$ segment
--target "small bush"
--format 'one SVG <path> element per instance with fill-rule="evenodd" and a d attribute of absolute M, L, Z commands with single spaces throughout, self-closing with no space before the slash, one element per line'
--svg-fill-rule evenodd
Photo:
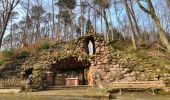
<path fill-rule="evenodd" d="M 41 48 L 42 43 L 39 41 L 35 42 L 34 44 L 30 44 L 28 47 L 30 53 L 32 54 L 36 54 Z"/>
<path fill-rule="evenodd" d="M 5 59 L 9 59 L 13 58 L 14 54 L 14 50 L 12 49 L 10 50 L 5 50 L 2 52 L 4 60 Z"/>
<path fill-rule="evenodd" d="M 29 49 L 26 47 L 20 48 L 22 47 L 18 47 L 14 52 L 14 58 L 17 59 L 22 59 L 28 57 L 30 53 Z"/>
<path fill-rule="evenodd" d="M 29 56 L 29 53 L 27 51 L 23 51 L 16 57 L 19 59 L 23 59 Z"/>
<path fill-rule="evenodd" d="M 4 60 L 0 60 L 0 66 L 4 64 Z"/>
<path fill-rule="evenodd" d="M 50 44 L 48 42 L 44 42 L 41 46 L 42 49 L 46 50 L 50 48 Z"/>

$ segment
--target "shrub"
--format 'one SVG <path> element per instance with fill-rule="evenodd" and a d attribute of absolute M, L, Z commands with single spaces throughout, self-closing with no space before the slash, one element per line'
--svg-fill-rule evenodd
<path fill-rule="evenodd" d="M 50 46 L 49 42 L 43 42 L 41 46 L 42 49 L 46 50 L 50 48 Z"/>
<path fill-rule="evenodd" d="M 22 59 L 28 57 L 30 53 L 29 49 L 27 47 L 23 47 L 23 48 L 18 47 L 14 52 L 14 58 L 17 59 Z"/>
<path fill-rule="evenodd" d="M 23 51 L 19 54 L 18 54 L 17 58 L 19 59 L 23 59 L 29 56 L 29 53 L 27 51 Z"/>
<path fill-rule="evenodd" d="M 14 50 L 12 49 L 8 50 L 4 50 L 2 53 L 3 55 L 3 59 L 9 59 L 13 58 L 14 54 Z"/>
<path fill-rule="evenodd" d="M 0 60 L 0 66 L 4 64 L 4 60 Z"/>
<path fill-rule="evenodd" d="M 34 44 L 30 44 L 28 47 L 30 53 L 32 54 L 36 54 L 41 48 L 42 43 L 39 41 L 35 42 Z"/>

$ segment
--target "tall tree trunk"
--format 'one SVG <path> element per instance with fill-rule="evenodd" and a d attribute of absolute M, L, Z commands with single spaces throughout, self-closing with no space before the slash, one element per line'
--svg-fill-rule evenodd
<path fill-rule="evenodd" d="M 10 3 L 9 2 L 6 4 L 6 7 L 4 7 L 4 11 L 2 11 L 7 13 L 3 13 L 4 15 L 3 15 L 4 17 L 3 17 L 3 28 L 2 28 L 2 31 L 0 31 L 0 49 L 2 47 L 2 40 L 3 40 L 3 36 L 4 36 L 11 15 L 11 13 L 15 7 L 17 6 L 17 5 L 20 2 L 20 0 L 12 0 L 12 1 L 10 1 Z M 5 11 L 8 10 L 8 12 Z M 3 3 L 4 3 L 4 2 Z M 4 4 L 3 4 L 4 5 Z"/>
<path fill-rule="evenodd" d="M 169 12 L 170 10 L 170 0 L 166 0 L 168 8 L 169 8 Z"/>
<path fill-rule="evenodd" d="M 170 51 L 170 45 L 168 40 L 166 36 L 166 33 L 161 26 L 159 19 L 158 20 L 157 16 L 154 16 L 153 19 L 159 33 L 159 36 L 161 41 L 164 46 L 166 46 L 166 47 L 168 51 L 169 53 Z"/>
<path fill-rule="evenodd" d="M 112 36 L 110 34 L 112 33 L 109 33 L 109 24 L 107 19 L 106 10 L 107 9 L 103 8 L 104 19 L 106 28 L 106 35 L 108 38 L 109 43 L 111 40 L 110 36 Z"/>
<path fill-rule="evenodd" d="M 81 7 L 80 5 L 81 9 L 81 18 L 80 16 L 81 20 L 80 18 L 81 24 L 80 22 L 81 26 L 80 24 L 81 32 L 81 36 L 83 36 L 83 32 L 84 34 L 83 29 L 83 17 L 82 19 L 83 15 L 82 17 L 83 13 L 82 11 L 82 7 L 81 3 L 82 5 L 82 0 L 80 0 L 80 3 Z"/>
<path fill-rule="evenodd" d="M 65 43 L 67 40 L 67 26 L 65 22 L 64 24 L 64 30 L 63 34 L 64 32 L 64 37 L 63 38 Z"/>
<path fill-rule="evenodd" d="M 14 48 L 13 47 L 13 28 L 12 24 L 12 20 L 11 18 L 11 23 L 10 36 L 10 49 Z"/>
<path fill-rule="evenodd" d="M 114 34 L 113 30 L 114 30 L 113 26 L 111 13 L 110 8 L 108 12 L 109 13 L 110 19 L 110 24 L 111 30 L 110 28 L 111 32 L 111 36 L 112 42 L 114 38 Z"/>
<path fill-rule="evenodd" d="M 95 16 L 95 33 L 96 35 L 97 27 L 97 23 L 96 25 L 97 21 L 97 18 L 96 20 L 97 14 L 96 10 L 95 13 L 94 11 L 95 15 L 94 18 Z M 94 3 L 94 8 L 96 9 L 96 5 Z"/>
<path fill-rule="evenodd" d="M 54 0 L 52 0 L 52 22 L 53 22 L 52 26 L 53 24 L 52 29 L 52 38 L 54 38 L 55 30 L 55 22 L 54 17 L 55 19 L 54 10 Z"/>
<path fill-rule="evenodd" d="M 28 20 L 29 6 L 29 1 L 31 0 L 27 0 L 27 4 L 28 2 L 27 7 L 26 16 L 24 28 L 24 31 L 22 35 L 24 36 L 22 36 L 23 38 L 21 40 L 21 45 L 23 48 L 26 44 L 26 38 L 25 37 L 27 28 Z"/>
<path fill-rule="evenodd" d="M 1 33 L 0 34 L 0 49 L 2 47 L 2 43 L 3 37 L 5 33 L 7 27 L 10 17 L 12 10 L 10 10 L 7 15 L 6 19 L 4 21 L 6 22 L 2 24 L 4 24 L 4 26 Z"/>
<path fill-rule="evenodd" d="M 102 22 L 102 7 L 101 5 L 100 11 L 101 15 L 100 15 L 101 27 L 101 32 L 103 35 L 103 31 Z"/>
<path fill-rule="evenodd" d="M 58 18 L 57 28 L 56 35 L 57 41 L 61 40 L 60 39 L 61 31 L 60 19 L 60 15 Z M 59 6 L 59 12 L 63 11 L 62 10 L 61 3 Z M 61 0 L 59 0 L 59 1 L 60 1 Z"/>
<path fill-rule="evenodd" d="M 57 27 L 56 38 L 58 42 L 60 39 L 60 32 L 61 34 L 60 29 L 61 31 L 60 26 L 60 18 L 58 18 L 58 22 Z"/>
<path fill-rule="evenodd" d="M 130 0 L 130 8 L 128 7 L 129 10 L 132 16 L 135 26 L 136 30 L 138 34 L 138 38 L 139 38 L 139 45 L 141 45 L 142 44 L 142 38 L 141 37 L 143 36 L 141 35 L 140 28 L 139 28 L 137 21 L 134 10 L 133 10 L 133 4 L 132 4 L 132 1 Z M 130 9 L 131 8 L 131 9 Z"/>
<path fill-rule="evenodd" d="M 127 15 L 130 26 L 131 34 L 131 39 L 133 44 L 133 48 L 136 50 L 137 49 L 135 37 L 135 32 L 133 27 L 133 23 L 131 19 L 130 12 L 128 8 L 128 5 L 127 0 L 124 0 L 124 4 Z"/>

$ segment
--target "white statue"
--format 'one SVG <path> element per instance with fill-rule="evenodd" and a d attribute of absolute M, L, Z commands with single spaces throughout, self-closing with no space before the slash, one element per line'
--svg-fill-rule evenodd
<path fill-rule="evenodd" d="M 92 41 L 90 40 L 88 44 L 88 47 L 89 55 L 93 55 L 94 54 L 93 50 L 94 52 L 93 48 L 94 49 Z"/>

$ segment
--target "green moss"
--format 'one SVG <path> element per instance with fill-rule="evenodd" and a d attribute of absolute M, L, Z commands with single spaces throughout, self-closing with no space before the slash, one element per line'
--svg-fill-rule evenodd
<path fill-rule="evenodd" d="M 46 88 L 46 84 L 43 80 L 43 73 L 44 75 L 42 66 L 38 65 L 35 65 L 33 72 L 33 76 L 32 85 L 31 87 L 35 90 L 42 90 Z"/>
<path fill-rule="evenodd" d="M 5 59 L 12 59 L 14 54 L 14 49 L 9 49 L 11 50 L 6 50 L 2 51 L 3 57 Z"/>
<path fill-rule="evenodd" d="M 43 42 L 42 46 L 41 44 L 41 49 L 42 49 L 46 50 L 50 48 L 50 43 L 48 42 Z"/>
<path fill-rule="evenodd" d="M 157 90 L 157 94 L 162 95 L 170 95 L 170 92 L 167 92 L 163 90 L 159 90 L 158 92 Z"/>
<path fill-rule="evenodd" d="M 0 66 L 4 64 L 6 62 L 4 60 L 0 60 Z"/>
<path fill-rule="evenodd" d="M 22 51 L 22 52 L 18 54 L 17 58 L 19 59 L 23 59 L 28 57 L 29 55 L 30 54 L 26 51 Z"/>

